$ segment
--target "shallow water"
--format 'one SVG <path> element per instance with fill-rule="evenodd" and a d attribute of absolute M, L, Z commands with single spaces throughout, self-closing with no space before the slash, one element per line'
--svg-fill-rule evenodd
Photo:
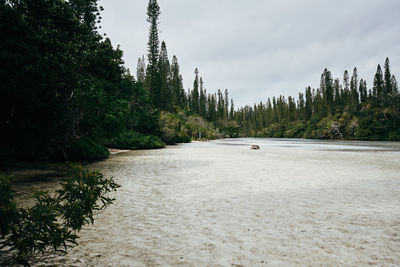
<path fill-rule="evenodd" d="M 97 217 L 94 225 L 87 227 L 80 234 L 79 245 L 65 257 L 54 259 L 50 264 L 74 266 L 237 266 L 327 265 L 331 266 L 400 265 L 400 142 L 359 142 L 257 139 L 229 139 L 209 142 L 185 144 L 152 151 L 135 151 L 114 155 L 110 159 L 89 166 L 99 169 L 106 175 L 113 176 L 122 186 L 116 194 L 116 202 Z M 249 150 L 252 144 L 260 144 L 261 150 Z M 50 183 L 44 183 L 47 189 Z"/>

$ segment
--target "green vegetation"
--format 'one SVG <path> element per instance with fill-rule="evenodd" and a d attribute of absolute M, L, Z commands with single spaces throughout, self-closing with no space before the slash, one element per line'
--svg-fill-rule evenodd
<path fill-rule="evenodd" d="M 35 193 L 36 205 L 25 209 L 16 207 L 13 197 L 13 191 L 11 187 L 12 177 L 2 174 L 0 176 L 0 225 L 1 229 L 0 248 L 0 265 L 20 265 L 28 266 L 33 263 L 41 260 L 47 256 L 57 254 L 65 254 L 69 248 L 77 245 L 78 233 L 83 226 L 93 223 L 95 214 L 103 210 L 108 206 L 113 203 L 114 199 L 107 196 L 109 192 L 115 191 L 120 186 L 111 179 L 104 178 L 100 172 L 88 170 L 78 165 L 72 165 L 66 177 L 62 179 L 61 187 L 54 196 L 44 192 Z"/>
<path fill-rule="evenodd" d="M 185 90 L 177 56 L 169 58 L 166 43 L 159 40 L 159 18 L 161 14 L 157 0 L 149 0 L 147 11 L 149 26 L 148 54 L 139 58 L 135 77 L 124 67 L 123 52 L 97 31 L 102 7 L 98 6 L 98 0 L 8 0 L 0 2 L 0 29 L 4 37 L 0 43 L 1 78 L 0 103 L 0 127 L 2 134 L 0 141 L 0 160 L 38 160 L 58 159 L 74 161 L 97 160 L 107 158 L 109 153 L 105 146 L 122 149 L 148 149 L 161 148 L 168 144 L 182 143 L 197 139 L 213 139 L 227 137 L 321 138 L 326 139 L 400 140 L 400 96 L 395 76 L 391 74 L 389 60 L 385 61 L 384 70 L 378 65 L 372 88 L 368 89 L 366 81 L 359 78 L 356 67 L 351 76 L 345 70 L 342 82 L 325 69 L 321 76 L 320 89 L 308 88 L 296 98 L 280 96 L 261 103 L 236 109 L 227 89 L 209 93 L 197 67 L 194 72 L 193 88 Z M 32 208 L 18 209 L 13 200 L 10 176 L 0 175 L 0 223 L 2 238 L 0 242 L 0 262 L 5 265 L 27 265 L 51 253 L 63 253 L 76 244 L 77 234 L 83 226 L 93 222 L 93 215 L 112 203 L 114 199 L 104 196 L 119 187 L 112 179 L 106 179 L 100 173 L 74 166 L 61 184 L 62 188 L 53 196 L 42 192 L 35 196 L 37 202 Z"/>
<path fill-rule="evenodd" d="M 79 139 L 72 142 L 70 146 L 66 150 L 67 156 L 70 161 L 77 161 L 94 160 L 107 159 L 110 154 L 108 150 L 104 147 L 98 144 L 89 137 L 84 137 Z"/>
<path fill-rule="evenodd" d="M 153 149 L 162 148 L 166 145 L 164 144 L 159 137 L 152 135 L 145 135 L 132 130 L 133 131 L 128 131 L 123 133 L 117 137 L 113 138 L 107 146 L 111 148 L 124 149 Z"/>
<path fill-rule="evenodd" d="M 351 76 L 345 70 L 342 82 L 334 78 L 326 68 L 321 76 L 320 89 L 308 88 L 296 98 L 280 96 L 270 99 L 265 103 L 242 107 L 236 110 L 227 90 L 208 93 L 199 71 L 195 69 L 192 89 L 184 90 L 177 57 L 168 58 L 167 44 L 159 39 L 159 20 L 161 13 L 157 0 L 149 0 L 147 11 L 149 25 L 148 54 L 139 58 L 135 79 L 124 66 L 122 58 L 123 52 L 111 44 L 111 40 L 97 32 L 101 9 L 95 0 L 86 1 L 76 0 L 66 1 L 58 0 L 40 1 L 12 0 L 0 3 L 1 19 L 0 28 L 6 37 L 0 45 L 2 51 L 0 58 L 6 68 L 1 68 L 0 77 L 3 82 L 0 94 L 0 126 L 4 136 L 0 141 L 0 158 L 28 160 L 58 158 L 73 160 L 89 160 L 105 158 L 109 154 L 99 146 L 109 146 L 123 149 L 156 148 L 200 138 L 211 139 L 222 137 L 256 136 L 263 137 L 316 138 L 383 140 L 399 140 L 399 95 L 397 82 L 390 70 L 389 58 L 385 61 L 384 70 L 378 65 L 372 89 L 368 89 L 365 79 L 359 79 L 356 67 Z"/>
<path fill-rule="evenodd" d="M 366 140 L 400 140 L 400 96 L 395 76 L 391 74 L 389 61 L 388 57 L 385 62 L 384 75 L 379 64 L 376 72 L 372 89 L 367 89 L 366 81 L 362 79 L 359 82 L 357 68 L 353 69 L 351 80 L 347 71 L 344 72 L 343 83 L 338 79 L 333 80 L 330 72 L 326 68 L 321 76 L 321 86 L 316 90 L 307 87 L 304 94 L 300 93 L 297 102 L 292 96 L 287 99 L 282 96 L 268 100 L 266 104 L 261 103 L 252 107 L 246 106 L 235 112 L 234 119 L 240 126 L 240 136 L 247 136 L 287 138 L 349 139 Z"/>
<path fill-rule="evenodd" d="M 106 153 L 101 152 L 94 142 L 103 145 L 109 140 L 132 130 L 147 134 L 158 133 L 158 113 L 142 84 L 136 81 L 123 65 L 121 49 L 112 47 L 111 40 L 100 35 L 97 31 L 97 24 L 100 20 L 100 12 L 102 8 L 98 6 L 97 0 L 84 1 L 78 0 L 65 1 L 61 0 L 38 1 L 22 0 L 9 0 L 0 2 L 0 29 L 5 37 L 0 44 L 2 68 L 0 74 L 2 85 L 0 93 L 0 126 L 3 136 L 0 142 L 0 156 L 4 159 L 33 160 L 55 158 L 86 160 L 105 157 Z M 86 136 L 84 140 L 80 140 L 82 136 Z"/>
<path fill-rule="evenodd" d="M 228 118 L 228 108 L 227 89 L 224 98 L 219 90 L 217 94 L 207 94 L 197 70 L 193 89 L 186 92 L 183 86 L 177 57 L 173 56 L 170 64 L 165 41 L 160 46 L 158 24 L 160 9 L 156 0 L 150 0 L 147 12 L 150 29 L 149 33 L 147 63 L 144 56 L 138 60 L 137 76 L 136 80 L 124 66 L 122 58 L 123 53 L 118 47 L 114 49 L 111 40 L 97 33 L 101 9 L 96 0 L 85 1 L 77 0 L 66 1 L 60 0 L 39 1 L 23 0 L 12 0 L 0 2 L 1 21 L 0 28 L 5 37 L 0 45 L 1 53 L 0 58 L 5 68 L 1 68 L 0 77 L 3 82 L 0 94 L 0 126 L 4 135 L 0 142 L 0 159 L 34 160 L 41 159 L 91 160 L 104 158 L 109 154 L 98 146 L 109 145 L 120 148 L 158 148 L 163 146 L 163 142 L 168 143 L 188 142 L 192 138 L 197 138 L 201 130 L 203 138 L 218 138 L 217 122 Z M 183 131 L 178 127 L 167 124 L 160 125 L 166 116 L 160 116 L 161 112 L 168 113 L 179 118 L 180 123 L 187 126 Z M 195 115 L 200 115 L 210 123 L 194 118 Z M 179 115 L 179 110 L 185 110 L 185 116 Z"/>

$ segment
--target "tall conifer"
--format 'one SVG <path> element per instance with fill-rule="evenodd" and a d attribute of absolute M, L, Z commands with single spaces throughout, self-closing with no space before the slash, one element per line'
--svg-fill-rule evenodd
<path fill-rule="evenodd" d="M 149 0 L 147 11 L 148 19 L 147 17 L 147 22 L 150 23 L 149 31 L 148 48 L 148 64 L 146 72 L 146 87 L 148 90 L 153 103 L 156 107 L 160 107 L 160 78 L 158 69 L 159 45 L 159 39 L 158 20 L 161 13 L 160 8 L 156 0 Z"/>

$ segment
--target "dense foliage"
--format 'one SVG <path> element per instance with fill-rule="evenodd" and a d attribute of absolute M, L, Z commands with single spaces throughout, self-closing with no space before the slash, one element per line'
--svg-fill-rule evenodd
<path fill-rule="evenodd" d="M 36 159 L 40 158 L 61 157 L 69 159 L 68 150 L 75 140 L 88 136 L 98 143 L 103 144 L 109 139 L 129 130 L 135 130 L 145 133 L 158 132 L 158 115 L 142 85 L 136 81 L 123 66 L 122 51 L 118 48 L 114 49 L 109 39 L 101 36 L 97 31 L 96 25 L 99 21 L 101 8 L 97 4 L 97 0 L 84 1 L 78 0 L 65 1 L 61 0 L 11 0 L 0 2 L 0 27 L 4 37 L 0 43 L 2 67 L 0 73 L 2 84 L 0 94 L 0 126 L 3 138 L 0 139 L 0 158 Z"/>
<path fill-rule="evenodd" d="M 97 27 L 102 9 L 95 0 L 84 1 L 80 0 L 10 0 L 0 2 L 0 28 L 4 36 L 0 44 L 2 66 L 0 73 L 2 84 L 0 95 L 0 125 L 2 132 L 0 143 L 0 159 L 43 159 L 54 158 L 72 160 L 88 160 L 105 158 L 109 154 L 101 147 L 107 145 L 120 148 L 157 148 L 167 144 L 187 142 L 194 138 L 207 138 L 249 136 L 319 138 L 341 138 L 399 140 L 399 94 L 396 80 L 390 71 L 390 64 L 387 58 L 383 72 L 379 65 L 372 88 L 368 89 L 365 79 L 359 80 L 356 68 L 351 76 L 345 71 L 342 83 L 327 70 L 322 73 L 320 89 L 308 88 L 296 98 L 280 96 L 266 102 L 236 109 L 227 89 L 208 94 L 203 79 L 196 68 L 192 89 L 185 90 L 177 56 L 169 58 L 166 43 L 159 40 L 159 20 L 161 13 L 157 0 L 149 0 L 147 11 L 149 26 L 147 60 L 143 57 L 139 58 L 135 79 L 123 65 L 122 50 L 112 47 L 111 40 L 99 34 Z"/>
<path fill-rule="evenodd" d="M 35 194 L 36 203 L 32 207 L 26 208 L 17 208 L 13 198 L 13 192 L 11 186 L 12 178 L 4 174 L 0 175 L 0 225 L 1 229 L 0 246 L 0 265 L 15 265 L 20 264 L 26 266 L 42 259 L 49 255 L 66 253 L 68 249 L 77 244 L 78 233 L 84 225 L 93 223 L 95 214 L 103 210 L 115 200 L 106 194 L 114 191 L 120 186 L 111 179 L 104 178 L 100 172 L 88 170 L 78 165 L 73 165 L 61 183 L 61 189 L 57 190 L 55 196 L 42 192 Z"/>
<path fill-rule="evenodd" d="M 235 112 L 234 119 L 241 127 L 240 135 L 245 136 L 272 137 L 305 138 L 339 139 L 343 138 L 350 139 L 375 140 L 400 140 L 400 96 L 395 76 L 391 74 L 389 61 L 388 57 L 385 62 L 384 74 L 379 64 L 376 72 L 372 89 L 368 89 L 365 79 L 359 80 L 356 67 L 350 79 L 348 72 L 344 72 L 343 83 L 338 79 L 333 79 L 331 72 L 325 69 L 321 77 L 320 87 L 316 90 L 307 87 L 304 94 L 300 92 L 297 101 L 292 97 L 286 98 L 282 96 L 268 100 L 266 104 L 261 103 L 252 107 L 246 106 Z"/>

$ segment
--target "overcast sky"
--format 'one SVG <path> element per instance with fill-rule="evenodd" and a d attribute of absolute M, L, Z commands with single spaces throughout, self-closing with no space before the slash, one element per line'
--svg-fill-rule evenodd
<path fill-rule="evenodd" d="M 194 68 L 198 68 L 208 92 L 227 88 L 238 106 L 267 100 L 268 97 L 283 95 L 297 96 L 308 85 L 317 88 L 324 68 L 328 68 L 335 77 L 342 78 L 344 70 L 351 72 L 356 66 L 360 77 L 367 80 L 368 88 L 372 87 L 373 76 L 378 63 L 382 65 L 386 57 L 390 58 L 392 72 L 400 81 L 400 0 L 200 0 L 158 0 L 161 10 L 159 29 L 160 39 L 166 42 L 170 59 L 175 54 L 180 64 L 185 88 L 192 88 L 194 76 Z M 137 59 L 147 51 L 148 25 L 146 18 L 147 0 L 100 0 L 100 4 L 104 7 L 101 31 L 107 33 L 114 45 L 120 45 L 123 51 L 126 65 L 136 77 Z"/>

